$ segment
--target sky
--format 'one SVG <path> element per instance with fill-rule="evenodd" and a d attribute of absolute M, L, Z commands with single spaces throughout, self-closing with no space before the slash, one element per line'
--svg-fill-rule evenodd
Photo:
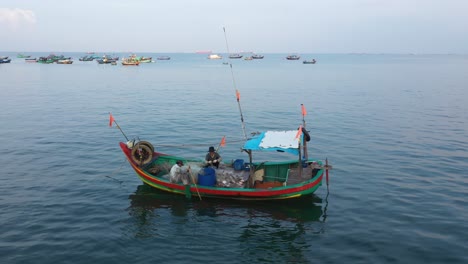
<path fill-rule="evenodd" d="M 15 52 L 161 52 L 193 52 L 201 50 L 209 50 L 220 53 L 250 51 L 260 53 L 367 53 L 468 54 L 468 0 L 259 0 L 33 0 L 0 0 L 0 51 Z"/>

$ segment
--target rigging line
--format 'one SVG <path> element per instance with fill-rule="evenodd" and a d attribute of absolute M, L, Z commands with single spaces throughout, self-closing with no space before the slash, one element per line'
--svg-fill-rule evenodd
<path fill-rule="evenodd" d="M 123 181 L 116 179 L 111 176 L 113 176 L 122 169 L 123 165 L 123 164 L 128 160 L 124 159 L 119 168 L 113 171 L 110 176 L 108 175 L 104 175 L 104 176 L 120 183 L 121 185 L 123 182 Z"/>
<path fill-rule="evenodd" d="M 232 66 L 232 63 L 229 63 L 230 67 L 231 74 L 233 82 L 234 89 L 236 93 L 236 96 L 239 110 L 241 119 L 241 123 L 244 136 L 245 140 L 247 140 L 247 136 L 245 126 L 244 120 L 240 103 L 240 95 L 237 89 Z M 224 34 L 228 55 L 229 57 L 230 52 L 227 38 L 226 33 L 225 27 L 223 27 Z"/>
<path fill-rule="evenodd" d="M 178 145 L 164 144 L 153 144 L 153 146 L 158 147 L 172 147 L 187 148 L 191 147 L 206 146 L 206 143 L 203 143 L 199 144 L 182 144 Z M 234 139 L 236 140 L 231 140 L 225 142 L 227 143 L 231 143 L 242 142 L 246 141 L 243 139 Z M 210 145 L 215 145 L 218 143 L 214 143 Z"/>

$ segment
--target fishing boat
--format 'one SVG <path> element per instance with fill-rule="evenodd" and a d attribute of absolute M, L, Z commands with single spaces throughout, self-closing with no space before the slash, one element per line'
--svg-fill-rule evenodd
<path fill-rule="evenodd" d="M 97 63 L 100 64 L 110 64 L 115 61 L 118 61 L 119 59 L 119 57 L 113 57 L 109 55 L 104 55 L 102 58 L 98 59 L 96 59 Z"/>
<path fill-rule="evenodd" d="M 141 63 L 151 63 L 152 61 L 152 57 L 137 57 L 137 60 Z"/>
<path fill-rule="evenodd" d="M 231 59 L 239 59 L 243 57 L 243 55 L 236 53 L 232 54 L 230 54 L 229 57 Z"/>
<path fill-rule="evenodd" d="M 234 86 L 241 118 L 244 138 L 241 143 L 234 139 L 244 154 L 230 162 L 219 162 L 220 157 L 216 156 L 214 163 L 203 160 L 189 159 L 184 157 L 156 151 L 154 147 L 160 145 L 154 145 L 148 141 L 142 141 L 138 138 L 129 140 L 110 112 L 109 115 L 109 126 L 116 125 L 127 141 L 119 143 L 121 150 L 141 181 L 152 188 L 184 196 L 188 198 L 197 197 L 201 200 L 205 198 L 215 198 L 241 200 L 276 200 L 296 198 L 313 194 L 322 184 L 322 180 L 325 174 L 328 183 L 328 171 L 331 167 L 328 162 L 309 158 L 306 143 L 312 139 L 306 129 L 305 117 L 307 112 L 301 103 L 302 123 L 294 128 L 257 132 L 247 135 L 240 103 L 240 93 Z M 279 159 L 271 159 L 258 161 L 254 155 L 259 152 L 284 153 L 292 155 L 287 160 Z M 222 137 L 217 149 L 226 145 L 226 138 Z M 209 153 L 213 153 L 215 149 L 212 145 L 209 149 Z"/>
<path fill-rule="evenodd" d="M 37 59 L 35 58 L 27 58 L 26 57 L 25 62 L 32 63 L 36 63 L 37 61 Z"/>
<path fill-rule="evenodd" d="M 32 56 L 28 55 L 22 54 L 21 53 L 17 55 L 17 58 L 29 58 Z"/>
<path fill-rule="evenodd" d="M 251 57 L 253 58 L 251 59 L 262 59 L 265 57 L 263 55 L 255 54 L 254 53 Z"/>
<path fill-rule="evenodd" d="M 315 64 L 316 62 L 316 60 L 314 59 L 310 60 L 305 60 L 304 59 L 303 64 Z"/>
<path fill-rule="evenodd" d="M 73 62 L 73 60 L 69 59 L 62 59 L 64 60 L 59 60 L 55 63 L 60 64 L 72 64 Z"/>
<path fill-rule="evenodd" d="M 161 56 L 157 57 L 157 60 L 170 60 L 170 57 L 168 56 Z"/>
<path fill-rule="evenodd" d="M 95 58 L 91 56 L 82 56 L 84 57 L 80 57 L 79 60 L 80 61 L 93 61 Z"/>
<path fill-rule="evenodd" d="M 7 57 L 2 57 L 4 58 L 0 58 L 0 63 L 10 63 L 11 61 L 12 60 Z"/>
<path fill-rule="evenodd" d="M 189 197 L 210 198 L 219 198 L 245 200 L 270 200 L 294 198 L 312 194 L 322 185 L 322 179 L 331 167 L 327 162 L 308 158 L 307 143 L 311 138 L 305 127 L 305 122 L 296 129 L 284 130 L 271 130 L 257 133 L 246 139 L 241 148 L 247 155 L 247 157 L 240 157 L 229 163 L 223 163 L 218 167 L 210 166 L 201 160 L 195 160 L 156 151 L 153 144 L 148 141 L 130 140 L 126 142 L 120 142 L 120 147 L 126 158 L 142 182 L 156 189 Z M 296 157 L 287 160 L 277 161 L 254 161 L 253 154 L 257 152 L 275 152 L 288 153 Z M 171 181 L 169 174 L 172 167 L 178 161 L 183 161 L 186 175 L 189 180 L 186 184 Z M 110 114 L 110 125 L 116 123 L 114 117 Z M 224 136 L 221 141 L 220 146 L 225 144 Z M 303 118 L 305 115 L 305 109 L 302 105 Z M 127 138 L 119 126 L 117 126 Z"/>
<path fill-rule="evenodd" d="M 50 64 L 54 62 L 54 60 L 52 58 L 48 57 L 39 57 L 39 60 L 38 58 L 37 63 L 48 64 Z"/>
<path fill-rule="evenodd" d="M 289 55 L 285 58 L 288 60 L 299 60 L 300 58 L 300 56 L 293 54 L 294 55 Z"/>
<path fill-rule="evenodd" d="M 208 57 L 208 59 L 222 59 L 222 56 L 221 56 L 217 54 L 210 54 Z"/>
<path fill-rule="evenodd" d="M 123 58 L 121 63 L 122 63 L 123 66 L 139 66 L 140 62 L 140 61 L 136 59 L 136 58 L 132 56 L 132 57 L 127 58 Z"/>

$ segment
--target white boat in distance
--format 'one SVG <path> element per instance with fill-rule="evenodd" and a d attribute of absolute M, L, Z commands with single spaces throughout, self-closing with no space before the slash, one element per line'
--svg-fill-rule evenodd
<path fill-rule="evenodd" d="M 223 58 L 219 55 L 215 54 L 210 54 L 208 57 L 208 59 L 221 59 Z"/>

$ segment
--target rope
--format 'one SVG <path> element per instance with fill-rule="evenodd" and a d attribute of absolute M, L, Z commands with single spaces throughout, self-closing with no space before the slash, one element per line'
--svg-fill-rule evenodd
<path fill-rule="evenodd" d="M 153 144 L 154 146 L 161 147 L 173 147 L 186 148 L 202 146 L 206 146 L 207 144 L 208 143 L 201 143 L 199 144 L 181 144 L 177 145 L 161 144 Z M 239 140 L 234 140 L 226 141 L 226 144 L 231 143 L 243 142 L 246 140 L 244 139 L 237 139 Z M 214 143 L 212 144 L 208 144 L 210 145 L 215 145 L 219 143 Z"/>
<path fill-rule="evenodd" d="M 121 185 L 123 182 L 123 181 L 113 178 L 112 176 L 118 172 L 122 169 L 124 162 L 125 164 L 126 159 L 124 159 L 120 166 L 117 170 L 114 170 L 111 174 L 111 176 L 108 175 L 104 175 L 104 176 L 120 183 Z"/>

